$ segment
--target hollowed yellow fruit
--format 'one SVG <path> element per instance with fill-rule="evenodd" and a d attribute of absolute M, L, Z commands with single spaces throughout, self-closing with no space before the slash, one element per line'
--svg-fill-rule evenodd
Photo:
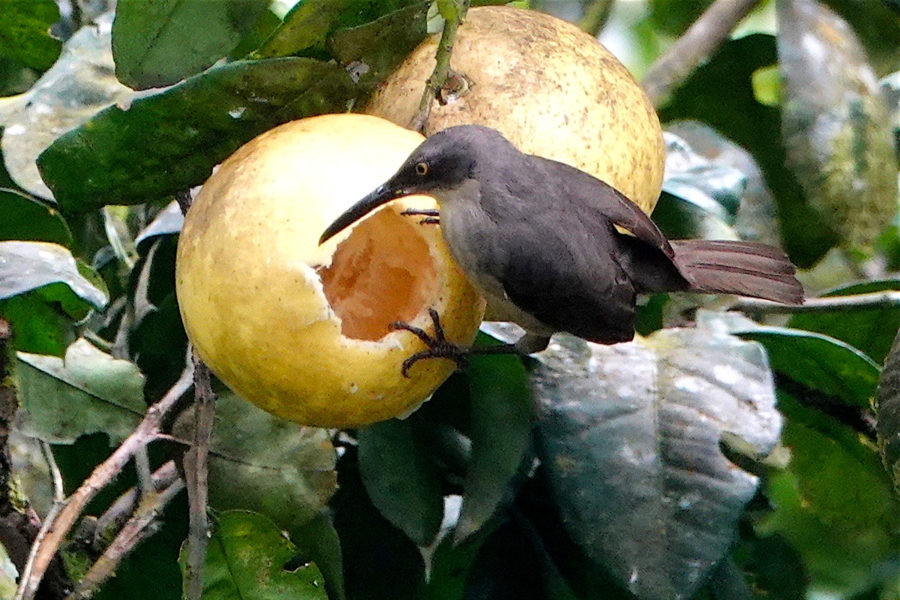
<path fill-rule="evenodd" d="M 388 178 L 423 139 L 421 135 L 372 116 L 346 114 L 321 116 L 288 123 L 259 136 L 234 153 L 204 185 L 185 220 L 178 247 L 176 282 L 179 305 L 189 338 L 212 371 L 243 398 L 280 417 L 310 425 L 334 427 L 358 426 L 411 412 L 455 369 L 453 363 L 442 359 L 419 361 L 404 379 L 400 370 L 404 360 L 425 346 L 407 331 L 390 331 L 389 324 L 399 320 L 432 331 L 427 309 L 438 310 L 448 339 L 464 345 L 473 341 L 485 306 L 453 262 L 438 228 L 398 214 L 406 208 L 434 208 L 433 199 L 416 195 L 388 205 L 320 247 L 317 240 L 326 226 L 356 201 Z"/>

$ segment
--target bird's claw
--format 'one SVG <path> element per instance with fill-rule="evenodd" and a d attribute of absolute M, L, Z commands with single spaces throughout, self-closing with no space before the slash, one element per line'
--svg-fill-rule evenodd
<path fill-rule="evenodd" d="M 447 340 L 437 311 L 429 307 L 429 314 L 432 320 L 435 332 L 433 336 L 422 329 L 399 321 L 390 324 L 390 330 L 404 330 L 410 332 L 422 341 L 429 348 L 416 353 L 404 360 L 401 371 L 402 375 L 408 378 L 408 371 L 418 361 L 431 358 L 442 358 L 453 360 L 459 369 L 464 369 L 467 365 L 468 349 L 459 346 Z"/>
<path fill-rule="evenodd" d="M 427 224 L 432 225 L 438 225 L 440 222 L 438 209 L 406 209 L 399 213 L 403 216 L 421 216 L 425 217 L 418 222 L 421 225 Z"/>

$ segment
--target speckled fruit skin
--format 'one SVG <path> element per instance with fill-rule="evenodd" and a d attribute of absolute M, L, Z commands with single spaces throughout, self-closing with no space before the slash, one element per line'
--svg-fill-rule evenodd
<path fill-rule="evenodd" d="M 309 425 L 333 427 L 358 426 L 409 413 L 422 403 L 456 368 L 449 360 L 418 361 L 406 379 L 401 374 L 402 361 L 425 346 L 407 331 L 395 331 L 376 341 L 349 339 L 341 334 L 341 324 L 329 305 L 315 267 L 330 265 L 337 245 L 378 212 L 319 247 L 317 238 L 329 223 L 352 204 L 389 177 L 423 137 L 376 117 L 346 114 L 320 116 L 285 124 L 257 137 L 229 157 L 203 187 L 188 214 L 179 240 L 176 267 L 176 290 L 184 325 L 198 353 L 211 370 L 241 397 L 282 418 Z M 417 247 L 430 253 L 437 274 L 433 297 L 428 298 L 411 324 L 432 329 L 425 310 L 429 304 L 439 311 L 448 338 L 467 345 L 473 341 L 485 306 L 452 261 L 438 229 L 397 214 L 406 207 L 435 207 L 433 200 L 419 195 L 391 204 L 381 218 L 397 218 L 405 239 L 425 241 Z"/>
<path fill-rule="evenodd" d="M 522 151 L 565 162 L 588 172 L 617 188 L 649 213 L 657 201 L 662 185 L 665 151 L 660 124 L 652 104 L 626 68 L 596 40 L 573 25 L 542 13 L 508 7 L 480 7 L 471 9 L 464 24 L 459 28 L 450 67 L 472 81 L 467 93 L 443 106 L 435 101 L 425 132 L 426 136 L 453 125 L 473 123 L 497 128 Z M 434 66 L 438 36 L 432 36 L 420 45 L 373 95 L 362 111 L 407 126 L 416 112 L 426 81 Z"/>

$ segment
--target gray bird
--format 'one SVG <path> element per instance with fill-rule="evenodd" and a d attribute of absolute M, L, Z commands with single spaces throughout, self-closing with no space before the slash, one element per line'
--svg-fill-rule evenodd
<path fill-rule="evenodd" d="M 633 339 L 637 294 L 660 292 L 687 291 L 751 296 L 788 304 L 801 304 L 804 290 L 794 276 L 795 268 L 780 249 L 754 242 L 693 240 L 669 241 L 639 207 L 608 184 L 569 165 L 520 152 L 496 130 L 472 124 L 448 128 L 424 140 L 390 179 L 341 215 L 321 236 L 320 244 L 386 202 L 405 196 L 422 193 L 436 198 L 440 211 L 406 211 L 426 216 L 426 222 L 438 222 L 451 253 L 470 281 L 486 298 L 495 319 L 518 323 L 527 333 L 513 345 L 462 349 L 444 340 L 438 315 L 432 311 L 435 335 L 399 322 L 393 326 L 410 330 L 425 341 L 430 350 L 412 356 L 404 366 L 404 372 L 418 359 L 434 357 L 451 358 L 461 363 L 469 352 L 516 352 L 528 354 L 545 349 L 553 332 L 564 331 L 593 342 L 609 345 Z M 622 234 L 618 226 L 634 235 Z"/>

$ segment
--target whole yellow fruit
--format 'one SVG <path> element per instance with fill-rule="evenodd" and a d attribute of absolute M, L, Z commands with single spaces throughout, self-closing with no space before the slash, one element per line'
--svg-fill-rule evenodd
<path fill-rule="evenodd" d="M 175 289 L 188 336 L 202 359 L 221 380 L 245 399 L 278 416 L 308 425 L 335 427 L 359 426 L 412 412 L 456 367 L 448 360 L 417 361 L 407 379 L 400 374 L 403 361 L 425 346 L 408 331 L 391 331 L 388 324 L 400 320 L 430 331 L 429 307 L 438 310 L 448 339 L 466 345 L 473 342 L 485 305 L 454 264 L 438 228 L 398 214 L 405 208 L 435 208 L 433 199 L 418 195 L 392 203 L 320 247 L 320 233 L 342 212 L 389 177 L 424 137 L 371 115 L 323 115 L 285 124 L 257 137 L 230 156 L 204 185 L 185 219 L 178 246 Z"/>
<path fill-rule="evenodd" d="M 425 129 L 426 136 L 453 125 L 474 123 L 498 129 L 522 151 L 567 163 L 613 185 L 650 214 L 658 199 L 662 184 L 665 150 L 658 117 L 646 94 L 623 65 L 596 40 L 573 25 L 543 13 L 503 6 L 473 8 L 459 29 L 451 58 L 451 70 L 463 74 L 469 83 L 462 93 L 449 95 L 443 105 L 435 101 Z M 434 67 L 438 36 L 432 36 L 415 49 L 400 67 L 377 89 L 362 112 L 380 116 L 407 127 L 416 113 L 426 82 Z"/>

